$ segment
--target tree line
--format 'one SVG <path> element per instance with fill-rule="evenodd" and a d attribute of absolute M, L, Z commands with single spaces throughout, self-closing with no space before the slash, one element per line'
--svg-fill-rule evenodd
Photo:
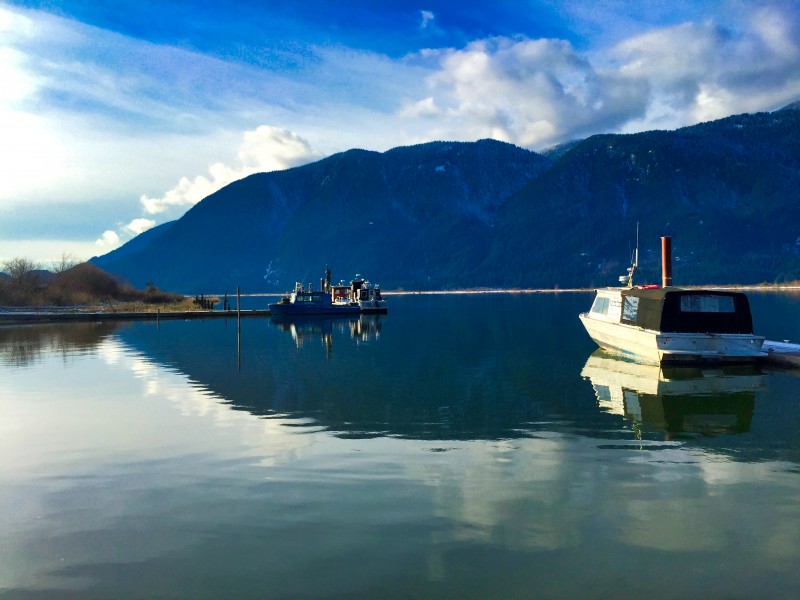
<path fill-rule="evenodd" d="M 83 262 L 66 253 L 61 259 L 52 263 L 48 270 L 27 257 L 17 257 L 1 262 L 4 277 L 0 277 L 0 306 L 94 306 L 106 303 L 123 302 L 144 302 L 150 304 L 161 304 L 181 301 L 183 296 L 159 290 L 151 281 L 144 290 L 138 290 L 92 264 Z"/>

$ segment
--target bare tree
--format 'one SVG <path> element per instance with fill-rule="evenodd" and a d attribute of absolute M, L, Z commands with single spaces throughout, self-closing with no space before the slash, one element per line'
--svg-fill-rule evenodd
<path fill-rule="evenodd" d="M 62 273 L 74 267 L 83 262 L 72 254 L 67 252 L 63 252 L 60 260 L 54 261 L 51 265 L 51 271 L 56 274 Z"/>
<path fill-rule="evenodd" d="M 27 258 L 18 257 L 2 262 L 3 271 L 9 276 L 8 282 L 3 286 L 4 292 L 2 302 L 10 304 L 29 305 L 34 299 L 37 293 L 39 282 L 39 275 L 36 271 L 38 265 L 33 261 Z"/>
<path fill-rule="evenodd" d="M 17 257 L 2 262 L 4 272 L 8 274 L 14 282 L 19 284 L 31 279 L 35 275 L 35 271 L 38 267 L 37 263 L 30 259 L 22 257 Z"/>

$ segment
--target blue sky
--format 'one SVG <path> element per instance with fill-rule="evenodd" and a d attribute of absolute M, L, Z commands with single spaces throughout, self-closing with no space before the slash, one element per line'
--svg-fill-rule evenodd
<path fill-rule="evenodd" d="M 498 0 L 487 2 L 364 0 L 114 1 L 0 1 L 0 261 L 21 255 L 47 264 L 68 253 L 83 260 L 107 252 L 150 227 L 178 217 L 209 193 L 248 174 L 300 165 L 353 147 L 378 150 L 435 140 L 474 140 L 491 137 L 536 150 L 597 133 L 671 129 L 737 113 L 773 110 L 800 99 L 800 2 L 785 0 L 652 1 Z"/>

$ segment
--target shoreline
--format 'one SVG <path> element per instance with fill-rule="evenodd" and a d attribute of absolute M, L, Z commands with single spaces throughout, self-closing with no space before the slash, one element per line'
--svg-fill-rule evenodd
<path fill-rule="evenodd" d="M 18 310 L 10 311 L 0 310 L 0 325 L 7 324 L 31 324 L 65 322 L 86 322 L 123 321 L 200 320 L 205 319 L 267 317 L 271 316 L 271 312 L 267 310 L 217 311 L 151 311 L 129 312 L 124 311 L 114 312 L 92 311 L 62 311 L 47 309 L 45 310 Z"/>
<path fill-rule="evenodd" d="M 0 324 L 14 324 L 64 322 L 141 321 L 148 320 L 190 320 L 201 319 L 269 317 L 272 313 L 267 309 L 232 310 L 146 311 L 110 311 L 92 307 L 82 310 L 72 308 L 46 307 L 0 307 Z M 385 296 L 432 295 L 526 294 L 592 293 L 598 288 L 532 288 L 530 289 L 489 289 L 382 291 Z M 800 285 L 770 285 L 731 285 L 677 286 L 692 289 L 731 290 L 766 293 L 800 293 Z M 241 297 L 272 297 L 280 296 L 272 293 L 256 293 L 252 294 L 241 294 Z"/>

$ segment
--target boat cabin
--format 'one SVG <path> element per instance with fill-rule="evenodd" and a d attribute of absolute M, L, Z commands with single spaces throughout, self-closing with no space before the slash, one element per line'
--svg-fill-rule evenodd
<path fill-rule="evenodd" d="M 745 293 L 713 290 L 696 290 L 666 287 L 668 288 L 634 288 L 599 290 L 590 311 L 592 317 L 650 330 L 668 333 L 704 333 L 753 334 L 753 325 L 749 302 Z"/>

